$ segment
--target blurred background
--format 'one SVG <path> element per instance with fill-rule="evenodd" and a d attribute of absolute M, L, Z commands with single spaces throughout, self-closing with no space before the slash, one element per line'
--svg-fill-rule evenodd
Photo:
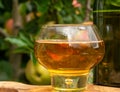
<path fill-rule="evenodd" d="M 0 0 L 0 81 L 17 81 L 30 84 L 37 84 L 41 85 L 46 84 L 50 84 L 49 76 L 48 72 L 37 63 L 34 57 L 34 40 L 37 35 L 40 31 L 41 27 L 42 26 L 46 24 L 55 24 L 53 23 L 62 24 L 77 23 L 77 24 L 81 23 L 86 22 L 92 23 L 93 18 L 92 13 L 93 1 L 95 0 Z M 91 83 L 92 81 L 92 77 L 90 81 Z"/>

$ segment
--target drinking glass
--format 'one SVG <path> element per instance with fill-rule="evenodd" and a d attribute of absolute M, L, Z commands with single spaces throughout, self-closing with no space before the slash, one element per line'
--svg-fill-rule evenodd
<path fill-rule="evenodd" d="M 51 75 L 51 84 L 53 88 L 53 92 L 81 92 L 86 89 L 86 86 L 89 72 L 91 69 L 92 68 L 101 61 L 104 55 L 105 51 L 104 47 L 104 43 L 99 34 L 98 33 L 97 29 L 94 25 L 84 24 L 55 24 L 53 25 L 47 25 L 43 26 L 39 36 L 37 38 L 35 42 L 35 48 L 34 46 L 35 55 L 39 63 L 43 65 L 43 66 L 47 68 Z"/>

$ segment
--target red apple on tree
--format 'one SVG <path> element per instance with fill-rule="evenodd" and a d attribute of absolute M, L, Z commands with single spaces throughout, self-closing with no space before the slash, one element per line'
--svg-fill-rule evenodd
<path fill-rule="evenodd" d="M 5 27 L 6 31 L 10 36 L 13 32 L 13 19 L 11 18 L 9 19 L 5 22 Z"/>

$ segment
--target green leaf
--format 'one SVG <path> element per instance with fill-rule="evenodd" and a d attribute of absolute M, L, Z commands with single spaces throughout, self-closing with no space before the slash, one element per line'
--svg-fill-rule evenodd
<path fill-rule="evenodd" d="M 20 34 L 19 32 L 19 38 L 30 47 L 33 48 L 34 46 L 33 41 L 31 41 L 32 39 L 28 36 L 30 35 L 25 35 L 25 32 L 23 35 L 22 31 Z"/>
<path fill-rule="evenodd" d="M 31 52 L 30 55 L 30 57 L 34 64 L 36 64 L 37 60 L 35 57 L 34 52 Z"/>
<path fill-rule="evenodd" d="M 18 47 L 22 47 L 27 46 L 27 44 L 21 40 L 17 38 L 10 37 L 6 37 L 8 38 L 4 39 L 12 44 L 14 44 L 18 46 Z"/>
<path fill-rule="evenodd" d="M 22 16 L 24 15 L 25 17 L 27 10 L 27 8 L 26 3 L 21 3 L 19 6 L 19 10 Z"/>
<path fill-rule="evenodd" d="M 30 52 L 32 52 L 34 50 L 27 47 L 19 47 L 17 48 L 12 52 L 16 53 L 19 53 L 30 54 Z"/>
<path fill-rule="evenodd" d="M 57 2 L 54 6 L 54 7 L 57 11 L 61 11 L 64 5 L 63 4 L 60 0 L 59 2 Z"/>
<path fill-rule="evenodd" d="M 44 13 L 48 10 L 48 2 L 44 1 L 46 2 L 38 2 L 34 0 L 34 4 L 36 5 L 37 11 Z"/>

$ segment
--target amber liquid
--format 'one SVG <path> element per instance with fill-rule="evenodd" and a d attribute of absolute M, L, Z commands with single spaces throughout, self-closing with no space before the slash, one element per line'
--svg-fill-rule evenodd
<path fill-rule="evenodd" d="M 78 74 L 84 73 L 88 73 L 89 70 L 95 65 L 100 62 L 103 57 L 104 53 L 104 46 L 103 41 L 93 42 L 71 42 L 71 43 L 66 41 L 46 40 L 37 40 L 35 44 L 35 55 L 38 61 L 50 71 L 52 72 L 59 73 L 70 73 L 75 74 L 80 73 Z"/>

